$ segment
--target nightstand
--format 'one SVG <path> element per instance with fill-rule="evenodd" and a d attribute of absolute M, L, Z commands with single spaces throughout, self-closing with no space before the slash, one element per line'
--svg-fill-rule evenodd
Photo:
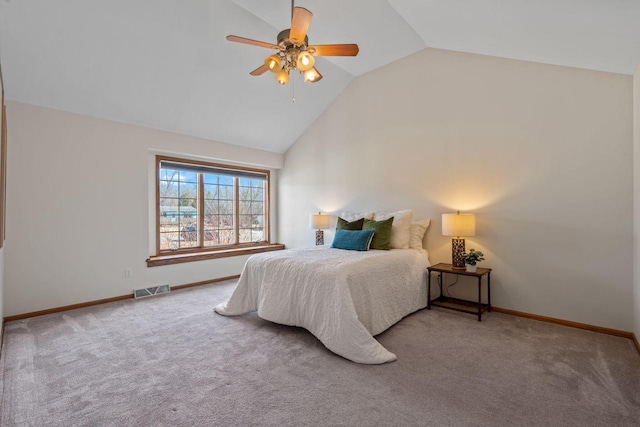
<path fill-rule="evenodd" d="M 451 264 L 440 263 L 427 268 L 428 281 L 427 279 L 428 292 L 427 309 L 431 309 L 431 306 L 435 306 L 478 315 L 477 316 L 478 321 L 481 321 L 482 314 L 486 311 L 491 312 L 491 300 L 490 283 L 491 269 L 478 267 L 476 272 L 468 272 L 464 270 L 453 269 Z M 443 296 L 443 274 L 453 274 L 474 277 L 478 279 L 477 283 L 478 287 L 478 302 Z M 439 272 L 439 278 L 440 296 L 431 301 L 431 272 Z M 482 278 L 486 276 L 487 280 L 487 303 L 483 305 L 481 297 Z"/>

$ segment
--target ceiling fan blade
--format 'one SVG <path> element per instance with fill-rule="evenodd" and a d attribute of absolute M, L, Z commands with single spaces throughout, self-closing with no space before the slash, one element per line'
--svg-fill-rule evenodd
<path fill-rule="evenodd" d="M 275 49 L 279 50 L 278 46 L 270 43 L 254 40 L 246 38 L 233 35 L 229 35 L 225 38 L 229 41 L 235 42 L 252 45 L 261 47 Z"/>
<path fill-rule="evenodd" d="M 301 45 L 304 43 L 305 37 L 311 21 L 313 14 L 308 10 L 304 8 L 300 7 L 295 7 L 293 12 L 290 31 L 289 38 L 294 44 Z"/>
<path fill-rule="evenodd" d="M 263 74 L 264 73 L 269 70 L 268 66 L 265 64 L 263 64 L 263 65 L 259 67 L 251 72 L 250 71 L 250 75 L 254 76 L 258 76 Z"/>
<path fill-rule="evenodd" d="M 309 46 L 309 50 L 312 55 L 317 56 L 355 56 L 359 53 L 359 48 L 357 44 L 333 44 L 329 45 L 317 45 Z"/>

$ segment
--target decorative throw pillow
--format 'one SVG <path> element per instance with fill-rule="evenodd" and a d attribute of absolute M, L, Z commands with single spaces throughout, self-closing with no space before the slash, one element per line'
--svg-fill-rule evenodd
<path fill-rule="evenodd" d="M 423 249 L 423 239 L 426 232 L 430 224 L 430 220 L 422 220 L 422 221 L 411 223 L 410 242 L 410 248 L 419 250 Z"/>
<path fill-rule="evenodd" d="M 336 229 L 355 230 L 362 230 L 365 219 L 363 218 L 353 221 L 350 222 L 340 217 L 337 219 Z"/>
<path fill-rule="evenodd" d="M 339 216 L 344 219 L 351 222 L 362 218 L 373 220 L 374 212 L 359 213 L 344 211 Z"/>
<path fill-rule="evenodd" d="M 375 229 L 361 230 L 353 230 L 337 229 L 332 243 L 331 248 L 335 248 L 347 250 L 364 251 L 368 251 L 370 244 L 375 232 Z"/>
<path fill-rule="evenodd" d="M 392 217 L 388 219 L 380 221 L 376 221 L 365 219 L 364 220 L 363 230 L 374 229 L 375 233 L 371 242 L 370 249 L 387 250 L 391 250 L 391 241 L 392 225 L 395 218 Z"/>
<path fill-rule="evenodd" d="M 394 217 L 391 236 L 391 249 L 408 249 L 410 242 L 410 232 L 413 215 L 413 210 L 400 210 L 402 211 L 390 212 L 378 212 L 374 213 L 374 220 L 378 221 Z"/>

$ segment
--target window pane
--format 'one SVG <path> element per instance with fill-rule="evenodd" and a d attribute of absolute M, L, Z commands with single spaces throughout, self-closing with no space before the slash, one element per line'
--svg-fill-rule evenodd
<path fill-rule="evenodd" d="M 239 192 L 240 228 L 240 243 L 246 243 L 264 241 L 264 182 L 259 180 L 245 179 L 240 180 Z"/>
<path fill-rule="evenodd" d="M 217 184 L 219 180 L 219 176 L 218 175 L 210 174 L 203 174 L 204 182 L 206 184 Z"/>
<path fill-rule="evenodd" d="M 219 186 L 217 185 L 209 184 L 205 184 L 204 189 L 205 195 L 205 199 L 217 199 L 220 197 L 219 194 Z"/>
<path fill-rule="evenodd" d="M 261 215 L 240 215 L 240 243 L 247 243 L 264 241 L 263 222 L 265 218 Z"/>
<path fill-rule="evenodd" d="M 242 215 L 241 213 L 239 220 L 239 227 L 242 229 L 250 229 L 252 225 L 251 220 L 252 220 L 251 215 Z"/>
<path fill-rule="evenodd" d="M 231 200 L 231 202 L 234 198 L 234 195 L 233 186 L 227 185 L 220 185 L 219 188 L 219 198 L 222 199 L 227 200 Z"/>
<path fill-rule="evenodd" d="M 250 214 L 251 212 L 251 202 L 249 201 L 245 201 L 241 200 L 239 206 L 239 213 L 242 215 Z"/>
<path fill-rule="evenodd" d="M 264 232 L 260 229 L 253 229 L 252 232 L 252 241 L 255 242 L 261 242 L 265 241 L 264 234 Z"/>
<path fill-rule="evenodd" d="M 188 242 L 197 242 L 197 226 L 194 224 L 185 224 L 181 226 L 181 230 L 180 235 L 181 245 L 188 245 Z"/>
<path fill-rule="evenodd" d="M 179 174 L 179 181 L 185 183 L 197 183 L 197 174 L 196 172 L 192 172 L 180 171 Z"/>
<path fill-rule="evenodd" d="M 162 168 L 160 171 L 160 180 L 163 181 L 173 181 L 175 178 L 177 181 L 178 171 L 172 169 Z"/>
<path fill-rule="evenodd" d="M 171 231 L 167 232 L 160 232 L 160 244 L 161 250 L 175 250 L 179 249 L 179 236 L 177 231 Z"/>
<path fill-rule="evenodd" d="M 219 212 L 222 214 L 232 215 L 234 213 L 233 210 L 233 202 L 231 201 L 222 201 L 222 199 L 219 203 Z"/>
<path fill-rule="evenodd" d="M 204 205 L 205 211 L 205 215 L 211 215 L 218 214 L 219 212 L 219 202 L 216 200 L 205 200 L 205 207 Z"/>
<path fill-rule="evenodd" d="M 162 168 L 160 172 L 159 188 L 160 192 L 159 209 L 160 224 L 159 225 L 161 250 L 175 250 L 194 247 L 198 247 L 198 226 L 197 222 L 198 208 L 197 198 L 198 194 L 197 173 Z"/>
<path fill-rule="evenodd" d="M 254 215 L 253 218 L 253 228 L 255 229 L 262 230 L 264 227 L 264 215 Z"/>
<path fill-rule="evenodd" d="M 193 206 L 196 205 L 196 199 L 184 199 L 180 201 L 186 203 L 178 207 L 179 217 L 180 215 L 181 222 L 185 222 L 190 223 L 195 222 L 197 218 L 197 208 Z"/>
<path fill-rule="evenodd" d="M 196 239 L 192 241 L 181 241 L 180 248 L 181 249 L 190 248 L 194 248 L 198 247 Z"/>
<path fill-rule="evenodd" d="M 183 197 L 188 197 L 192 198 L 197 197 L 197 183 L 185 183 L 180 182 L 178 185 L 181 199 Z"/>
<path fill-rule="evenodd" d="M 220 240 L 220 244 L 233 244 L 235 243 L 234 230 L 222 230 L 219 232 Z"/>
<path fill-rule="evenodd" d="M 220 223 L 219 228 L 224 229 L 234 229 L 233 215 L 219 215 Z"/>
<path fill-rule="evenodd" d="M 178 182 L 176 181 L 162 181 L 161 179 L 160 184 L 160 196 L 163 197 L 178 197 Z"/>
<path fill-rule="evenodd" d="M 219 234 L 218 230 L 210 229 L 205 229 L 204 236 L 204 246 L 215 246 L 220 244 L 219 238 Z"/>
<path fill-rule="evenodd" d="M 252 200 L 256 202 L 264 202 L 264 195 L 263 188 L 261 187 L 259 188 L 253 188 L 252 191 Z"/>

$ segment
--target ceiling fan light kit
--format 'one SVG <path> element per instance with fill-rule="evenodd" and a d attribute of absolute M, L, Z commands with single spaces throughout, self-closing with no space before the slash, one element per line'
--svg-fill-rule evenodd
<path fill-rule="evenodd" d="M 269 56 L 264 60 L 264 64 L 251 72 L 252 77 L 261 75 L 268 70 L 276 73 L 275 79 L 282 85 L 286 85 L 289 81 L 289 76 L 292 71 L 296 71 L 302 74 L 304 82 L 314 83 L 320 81 L 323 76 L 315 67 L 315 56 L 356 56 L 359 51 L 358 44 L 338 44 L 309 46 L 307 31 L 313 15 L 309 10 L 299 7 L 295 7 L 292 0 L 292 13 L 291 28 L 281 31 L 278 35 L 276 45 L 232 35 L 227 36 L 227 40 L 240 43 L 278 50 L 279 52 Z"/>

